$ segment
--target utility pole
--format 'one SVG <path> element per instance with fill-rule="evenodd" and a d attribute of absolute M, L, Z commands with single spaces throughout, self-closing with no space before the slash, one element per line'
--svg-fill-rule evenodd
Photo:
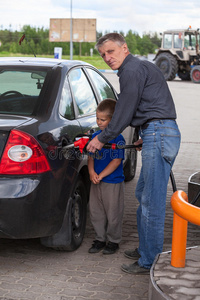
<path fill-rule="evenodd" d="M 72 0 L 71 1 L 71 6 L 70 10 L 71 14 L 70 21 L 70 59 L 73 60 L 73 29 L 72 14 Z"/>

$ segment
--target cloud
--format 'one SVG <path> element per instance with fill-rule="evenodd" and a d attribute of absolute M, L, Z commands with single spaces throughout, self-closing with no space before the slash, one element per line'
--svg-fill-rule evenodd
<path fill-rule="evenodd" d="M 30 25 L 36 27 L 40 27 L 49 28 L 50 18 L 70 18 L 71 14 L 71 1 L 72 1 L 72 18 L 97 18 L 97 30 L 102 32 L 109 31 L 122 31 L 126 33 L 131 30 L 140 34 L 147 32 L 161 32 L 167 29 L 180 28 L 186 28 L 190 25 L 194 28 L 199 27 L 200 4 L 199 0 L 184 1 L 179 0 L 173 1 L 175 0 L 128 0 L 123 4 L 121 0 L 112 0 L 108 1 L 102 0 L 86 0 L 82 1 L 78 0 L 20 0 L 20 2 L 15 0 L 9 0 L 5 1 L 1 1 L 0 20 L 0 25 L 2 29 L 10 29 L 10 25 L 13 30 L 20 30 L 21 27 L 25 25 Z"/>

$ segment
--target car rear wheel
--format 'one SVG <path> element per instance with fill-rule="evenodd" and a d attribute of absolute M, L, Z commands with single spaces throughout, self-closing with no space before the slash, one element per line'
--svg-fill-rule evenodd
<path fill-rule="evenodd" d="M 79 176 L 79 178 L 76 185 L 75 191 L 72 198 L 71 215 L 71 242 L 69 246 L 65 249 L 71 251 L 77 249 L 81 244 L 84 236 L 86 224 L 87 214 L 87 196 L 85 187 L 82 179 Z"/>
<path fill-rule="evenodd" d="M 69 201 L 67 205 L 66 211 L 61 228 L 55 235 L 49 237 L 41 238 L 41 242 L 44 246 L 51 247 L 57 250 L 72 251 L 76 250 L 81 244 L 84 236 L 86 226 L 87 212 L 87 194 L 82 177 L 79 176 L 76 183 L 74 192 Z"/>

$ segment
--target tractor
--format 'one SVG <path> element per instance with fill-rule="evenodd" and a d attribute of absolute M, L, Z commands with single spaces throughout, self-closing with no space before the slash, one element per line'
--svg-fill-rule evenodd
<path fill-rule="evenodd" d="M 191 80 L 195 83 L 200 83 L 200 49 L 199 51 L 200 43 L 200 36 L 199 29 L 193 31 L 190 26 L 188 29 L 166 30 L 162 35 L 162 42 L 161 47 L 158 51 L 154 59 L 156 64 L 161 70 L 166 80 L 169 81 L 173 80 L 177 75 L 182 80 Z"/>

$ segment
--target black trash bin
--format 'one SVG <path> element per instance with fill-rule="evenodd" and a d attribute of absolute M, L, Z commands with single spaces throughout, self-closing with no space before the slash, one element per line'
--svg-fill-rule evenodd
<path fill-rule="evenodd" d="M 200 172 L 197 172 L 193 174 L 189 177 L 188 184 L 188 199 L 189 203 L 190 203 L 196 206 L 200 207 Z"/>

